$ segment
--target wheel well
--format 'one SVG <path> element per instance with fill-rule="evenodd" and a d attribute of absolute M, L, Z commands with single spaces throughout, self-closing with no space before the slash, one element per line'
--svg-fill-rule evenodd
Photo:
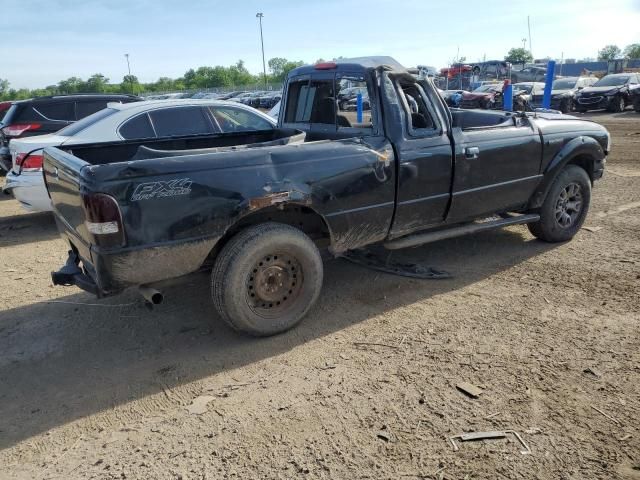
<path fill-rule="evenodd" d="M 267 207 L 251 213 L 243 217 L 228 229 L 212 250 L 204 263 L 206 266 L 212 264 L 219 252 L 229 240 L 240 231 L 254 225 L 269 222 L 275 222 L 289 225 L 299 229 L 309 236 L 321 250 L 329 246 L 331 242 L 331 235 L 329 227 L 324 218 L 314 210 L 305 206 L 294 204 L 279 204 L 281 205 Z"/>
<path fill-rule="evenodd" d="M 584 169 L 593 183 L 594 160 L 592 156 L 586 154 L 582 154 L 574 157 L 567 162 L 567 165 L 575 165 L 580 167 Z"/>

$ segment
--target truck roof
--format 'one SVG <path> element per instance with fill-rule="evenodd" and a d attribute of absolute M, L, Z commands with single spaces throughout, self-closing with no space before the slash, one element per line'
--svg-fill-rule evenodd
<path fill-rule="evenodd" d="M 368 57 L 342 58 L 327 62 L 318 63 L 314 65 L 305 65 L 290 71 L 288 77 L 292 77 L 311 73 L 318 70 L 356 72 L 360 71 L 364 72 L 370 70 L 377 69 L 382 67 L 388 70 L 399 72 L 408 72 L 405 67 L 392 57 L 388 56 L 366 56 Z"/>

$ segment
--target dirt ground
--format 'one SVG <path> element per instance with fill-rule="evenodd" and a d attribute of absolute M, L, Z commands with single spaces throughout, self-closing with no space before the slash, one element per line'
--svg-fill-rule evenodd
<path fill-rule="evenodd" d="M 396 255 L 452 272 L 453 279 L 434 281 L 409 279 L 370 271 L 342 260 L 327 263 L 324 290 L 317 306 L 297 329 L 274 338 L 253 339 L 232 332 L 216 316 L 209 301 L 207 276 L 166 291 L 166 303 L 149 312 L 135 291 L 101 301 L 75 288 L 52 287 L 49 272 L 62 266 L 67 253 L 49 214 L 24 214 L 13 199 L 0 199 L 0 478 L 255 479 L 323 478 L 340 479 L 640 479 L 640 115 L 631 112 L 589 115 L 612 131 L 614 144 L 605 179 L 596 184 L 587 226 L 572 242 L 556 246 L 538 242 L 521 226 L 407 250 Z M 455 452 L 447 437 L 470 431 L 515 430 L 532 450 L 527 456 L 513 439 L 461 443 Z M 469 398 L 455 388 L 462 381 L 483 388 L 478 399 Z"/>

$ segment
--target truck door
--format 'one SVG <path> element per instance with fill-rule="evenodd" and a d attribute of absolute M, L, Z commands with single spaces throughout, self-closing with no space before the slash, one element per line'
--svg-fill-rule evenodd
<path fill-rule="evenodd" d="M 394 144 L 398 158 L 397 195 L 396 212 L 390 234 L 391 238 L 398 237 L 443 222 L 449 204 L 452 175 L 452 149 L 450 140 L 447 134 L 447 123 L 436 107 L 435 99 L 427 92 L 436 93 L 426 85 L 422 85 L 410 75 L 385 75 L 383 77 L 383 94 L 385 98 L 385 123 L 387 132 Z"/>
<path fill-rule="evenodd" d="M 542 177 L 540 173 L 541 155 L 541 139 L 538 131 L 526 118 L 514 117 L 505 117 L 503 122 L 491 127 L 453 128 L 456 149 L 455 168 L 451 206 L 447 219 L 448 223 L 476 218 L 483 215 L 507 211 L 525 205 Z"/>

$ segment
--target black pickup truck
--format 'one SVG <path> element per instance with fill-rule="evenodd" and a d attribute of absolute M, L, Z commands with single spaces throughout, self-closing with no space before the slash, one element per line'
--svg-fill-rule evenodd
<path fill-rule="evenodd" d="M 54 285 L 74 285 L 100 296 L 114 295 L 129 287 L 139 287 L 146 299 L 155 304 L 162 300 L 161 286 L 196 271 L 211 268 L 211 295 L 218 314 L 234 328 L 257 336 L 283 332 L 298 323 L 318 298 L 323 280 L 322 252 L 336 256 L 374 243 L 397 249 L 507 225 L 528 224 L 532 234 L 547 242 L 569 241 L 580 228 L 588 211 L 593 181 L 602 176 L 611 139 L 607 131 L 598 124 L 566 115 L 449 109 L 429 80 L 418 80 L 390 57 L 368 57 L 299 67 L 288 75 L 277 127 L 273 130 L 44 149 L 44 175 L 59 229 L 70 248 L 67 264 L 52 276 Z M 370 109 L 361 112 L 341 111 L 337 101 L 340 90 L 359 86 L 367 88 Z"/>

